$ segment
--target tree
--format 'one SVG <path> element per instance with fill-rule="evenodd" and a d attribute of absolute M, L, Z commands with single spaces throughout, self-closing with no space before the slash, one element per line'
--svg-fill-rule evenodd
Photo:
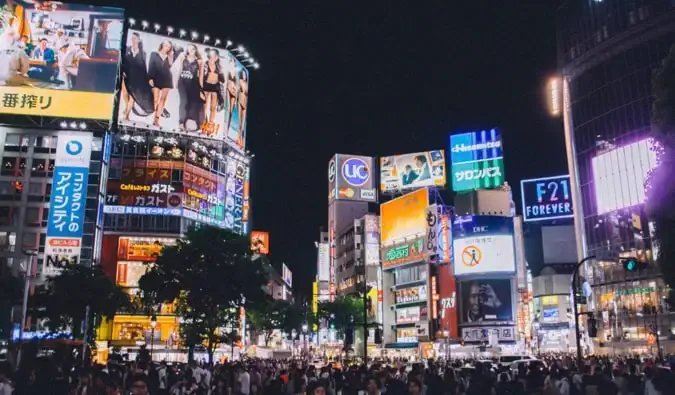
<path fill-rule="evenodd" d="M 251 259 L 249 239 L 225 230 L 204 226 L 189 229 L 185 237 L 178 240 L 176 245 L 164 247 L 154 264 L 150 264 L 149 270 L 138 280 L 143 304 L 149 310 L 155 309 L 158 304 L 164 302 L 176 302 L 176 312 L 183 317 L 180 333 L 185 344 L 191 348 L 198 344 L 205 344 L 209 355 L 209 360 L 213 363 L 213 354 L 219 343 L 231 343 L 236 335 L 235 330 L 239 324 L 239 307 L 246 307 L 264 300 L 265 296 L 262 286 L 266 283 L 267 276 L 263 265 Z"/>
<path fill-rule="evenodd" d="M 267 348 L 272 335 L 275 329 L 290 333 L 294 329 L 299 330 L 301 323 L 301 318 L 295 305 L 283 300 L 275 300 L 269 298 L 259 303 L 257 303 L 246 311 L 247 317 L 247 322 L 250 326 L 251 330 L 263 336 L 265 343 Z"/>
<path fill-rule="evenodd" d="M 658 254 L 656 258 L 664 277 L 664 281 L 671 286 L 670 302 L 675 304 L 675 292 L 671 289 L 675 287 L 675 203 L 675 180 L 671 174 L 675 166 L 675 45 L 673 45 L 661 66 L 655 73 L 652 86 L 654 98 L 652 113 L 652 135 L 656 143 L 657 166 L 649 175 L 646 186 L 647 202 L 646 206 L 648 215 L 654 224 L 655 232 L 654 241 L 658 247 Z"/>
<path fill-rule="evenodd" d="M 0 338 L 10 338 L 11 334 L 10 317 L 13 306 L 20 304 L 24 285 L 20 278 L 13 275 L 8 267 L 4 265 L 0 265 Z"/>
<path fill-rule="evenodd" d="M 364 307 L 363 297 L 351 295 L 340 295 L 335 298 L 333 302 L 324 302 L 319 304 L 319 317 L 325 319 L 329 319 L 337 330 L 342 330 L 357 323 L 363 323 Z"/>
<path fill-rule="evenodd" d="M 45 323 L 51 332 L 58 332 L 70 330 L 74 338 L 79 339 L 84 338 L 83 328 L 87 307 L 89 308 L 89 335 L 93 334 L 95 326 L 91 318 L 104 316 L 111 317 L 120 309 L 130 309 L 131 305 L 129 295 L 103 272 L 100 266 L 68 265 L 58 275 L 48 278 L 45 285 L 37 289 L 33 301 L 34 311 L 38 318 L 46 319 Z"/>

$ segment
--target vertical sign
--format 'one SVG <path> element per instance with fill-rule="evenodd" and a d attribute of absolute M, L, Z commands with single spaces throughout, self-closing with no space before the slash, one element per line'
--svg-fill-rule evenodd
<path fill-rule="evenodd" d="M 318 330 L 317 320 L 318 308 L 319 285 L 318 281 L 317 280 L 313 282 L 312 293 L 312 313 L 314 318 L 314 322 L 312 326 L 312 331 L 316 333 Z"/>
<path fill-rule="evenodd" d="M 336 285 L 335 266 L 336 248 L 335 243 L 335 225 L 334 221 L 330 221 L 329 228 L 329 236 L 330 250 L 329 259 L 329 274 L 330 278 L 329 293 L 329 299 L 331 302 L 334 301 L 336 294 Z"/>
<path fill-rule="evenodd" d="M 367 215 L 365 218 L 365 265 L 375 265 L 379 266 L 380 262 L 380 249 L 379 242 L 380 238 L 379 231 L 379 221 L 377 216 L 373 215 Z"/>
<path fill-rule="evenodd" d="M 440 298 L 439 293 L 438 295 L 437 277 L 432 275 L 431 280 L 431 296 L 432 294 L 431 302 L 432 318 L 437 320 L 438 316 L 438 305 Z"/>
<path fill-rule="evenodd" d="M 442 207 L 436 204 L 429 205 L 426 210 L 426 221 L 427 225 L 426 229 L 425 246 L 425 250 L 428 257 L 432 257 L 438 254 L 439 246 L 438 240 L 439 232 L 440 217 L 439 213 Z"/>
<path fill-rule="evenodd" d="M 85 211 L 88 179 L 93 135 L 89 132 L 79 132 L 75 133 L 63 132 L 58 135 L 57 148 L 50 203 L 45 248 L 45 263 L 43 267 L 43 276 L 50 276 L 57 275 L 62 267 L 68 264 L 78 264 L 81 251 L 82 232 Z"/>

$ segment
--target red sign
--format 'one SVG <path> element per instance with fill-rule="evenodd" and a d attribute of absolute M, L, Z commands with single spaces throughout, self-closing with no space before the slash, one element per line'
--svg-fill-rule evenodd
<path fill-rule="evenodd" d="M 447 330 L 450 338 L 459 338 L 457 299 L 457 293 L 456 280 L 453 274 L 451 265 L 447 264 L 439 266 L 438 278 L 437 282 L 438 288 L 438 301 L 441 325 L 440 329 L 444 332 Z M 433 287 L 433 277 L 432 280 L 432 295 L 434 294 Z"/>

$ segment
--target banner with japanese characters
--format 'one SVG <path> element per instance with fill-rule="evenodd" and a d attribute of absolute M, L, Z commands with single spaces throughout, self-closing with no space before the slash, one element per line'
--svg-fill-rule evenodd
<path fill-rule="evenodd" d="M 86 201 L 88 177 L 93 135 L 89 132 L 61 132 L 58 136 L 56 156 L 48 218 L 43 271 L 43 276 L 56 276 L 65 265 L 75 264 L 79 262 L 80 257 Z"/>
<path fill-rule="evenodd" d="M 88 119 L 107 120 L 112 117 L 121 46 L 124 17 L 124 10 L 120 8 L 100 7 L 83 4 L 66 4 L 61 1 L 0 0 L 0 38 L 1 50 L 0 59 L 0 114 L 13 114 Z"/>

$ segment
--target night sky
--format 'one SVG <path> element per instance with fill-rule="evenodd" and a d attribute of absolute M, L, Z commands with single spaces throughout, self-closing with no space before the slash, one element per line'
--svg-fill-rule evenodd
<path fill-rule="evenodd" d="M 449 133 L 497 127 L 502 131 L 505 150 L 506 179 L 513 187 L 518 202 L 519 179 L 560 174 L 567 172 L 561 119 L 551 119 L 545 111 L 545 81 L 556 70 L 555 1 L 446 1 L 424 2 L 394 1 L 321 1 L 305 2 L 273 0 L 208 1 L 94 0 L 93 4 L 126 5 L 128 16 L 198 32 L 243 44 L 262 65 L 251 73 L 248 127 L 248 149 L 255 154 L 252 187 L 254 229 L 271 231 L 271 259 L 286 262 L 293 272 L 295 289 L 307 295 L 317 266 L 315 244 L 320 227 L 327 224 L 327 163 L 334 152 L 377 156 L 447 148 Z"/>

